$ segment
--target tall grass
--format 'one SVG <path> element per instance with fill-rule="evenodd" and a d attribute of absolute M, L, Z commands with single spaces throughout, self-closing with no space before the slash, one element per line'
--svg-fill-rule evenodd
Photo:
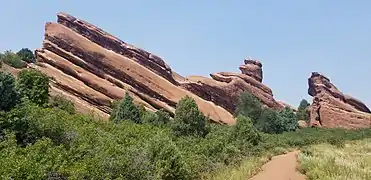
<path fill-rule="evenodd" d="M 342 180 L 371 180 L 371 140 L 370 138 L 362 140 L 354 141 L 350 141 L 342 145 L 334 145 L 326 144 L 314 145 L 304 149 L 298 156 L 299 160 L 299 170 L 303 173 L 307 175 L 308 179 L 313 180 L 327 180 L 331 179 Z"/>

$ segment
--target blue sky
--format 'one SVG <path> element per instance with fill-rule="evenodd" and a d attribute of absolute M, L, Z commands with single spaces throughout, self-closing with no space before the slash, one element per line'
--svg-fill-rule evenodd
<path fill-rule="evenodd" d="M 0 21 L 2 25 L 0 29 L 0 52 L 10 48 L 15 51 L 23 47 L 28 47 L 32 49 L 39 48 L 43 40 L 44 26 L 47 21 L 56 22 L 56 13 L 63 11 L 92 23 L 113 34 L 124 41 L 147 50 L 162 57 L 174 70 L 183 75 L 201 75 L 206 76 L 210 73 L 224 71 L 239 72 L 238 66 L 243 63 L 243 59 L 248 56 L 259 60 L 263 63 L 264 83 L 272 89 L 276 99 L 285 101 L 296 106 L 302 98 L 311 99 L 307 94 L 307 79 L 312 71 L 318 71 L 329 77 L 340 90 L 361 100 L 371 107 L 371 1 L 363 0 L 352 1 L 348 0 L 308 0 L 304 1 L 290 0 L 185 0 L 181 1 L 167 0 L 148 1 L 140 0 L 106 0 L 102 2 L 69 0 L 51 1 L 29 1 L 13 0 L 1 2 Z"/>

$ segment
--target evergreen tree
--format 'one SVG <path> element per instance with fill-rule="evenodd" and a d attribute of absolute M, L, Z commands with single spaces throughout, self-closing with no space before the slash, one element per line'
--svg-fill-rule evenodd
<path fill-rule="evenodd" d="M 175 134 L 178 135 L 191 135 L 205 137 L 208 133 L 208 128 L 207 124 L 206 117 L 200 112 L 196 103 L 191 97 L 187 96 L 182 98 L 179 102 L 176 107 L 175 114 L 174 123 L 172 127 Z"/>
<path fill-rule="evenodd" d="M 295 131 L 298 127 L 298 123 L 297 118 L 293 110 L 288 107 L 286 107 L 286 108 L 278 113 L 278 117 L 282 128 L 280 131 L 282 132 L 287 131 Z"/>
<path fill-rule="evenodd" d="M 237 115 L 243 115 L 243 116 L 251 118 L 253 124 L 256 124 L 259 119 L 260 119 L 262 111 L 262 106 L 260 101 L 254 96 L 248 92 L 244 92 L 240 94 L 239 100 L 237 105 L 236 114 Z"/>
<path fill-rule="evenodd" d="M 10 73 L 0 72 L 0 111 L 7 111 L 14 107 L 18 102 L 19 101 L 19 97 L 15 89 L 15 79 Z"/>
<path fill-rule="evenodd" d="M 33 53 L 30 49 L 27 48 L 23 48 L 17 52 L 17 54 L 22 60 L 26 62 L 31 63 L 35 62 L 35 57 Z"/>
<path fill-rule="evenodd" d="M 136 123 L 142 123 L 141 119 L 140 112 L 139 108 L 134 104 L 132 97 L 131 97 L 127 94 L 126 94 L 123 99 L 119 102 L 113 110 L 110 117 L 111 120 L 118 124 L 120 121 L 125 120 L 130 120 Z"/>
<path fill-rule="evenodd" d="M 297 120 L 303 120 L 307 122 L 308 123 L 309 123 L 310 117 L 309 118 L 309 113 L 307 111 L 308 106 L 310 106 L 310 104 L 304 99 L 302 99 L 298 108 L 297 116 Z"/>

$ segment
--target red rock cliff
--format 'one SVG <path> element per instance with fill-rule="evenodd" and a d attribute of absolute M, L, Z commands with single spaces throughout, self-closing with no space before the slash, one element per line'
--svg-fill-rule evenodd
<path fill-rule="evenodd" d="M 313 96 L 313 102 L 309 109 L 310 109 L 310 116 L 311 120 L 310 124 L 312 127 L 315 126 L 331 128 L 345 128 L 349 129 L 371 127 L 371 112 L 366 105 L 359 100 L 355 98 L 348 95 L 343 94 L 336 86 L 332 84 L 328 78 L 314 71 L 311 76 L 308 80 L 308 84 L 309 88 L 308 91 L 309 95 Z"/>

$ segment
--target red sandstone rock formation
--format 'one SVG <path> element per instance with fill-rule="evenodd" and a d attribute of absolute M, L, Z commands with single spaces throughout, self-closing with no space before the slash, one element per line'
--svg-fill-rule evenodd
<path fill-rule="evenodd" d="M 42 49 L 36 50 L 37 63 L 29 66 L 39 70 L 53 78 L 52 89 L 72 99 L 75 104 L 82 104 L 92 111 L 107 117 L 111 110 L 110 106 L 113 100 L 121 99 L 128 92 L 133 98 L 135 103 L 144 105 L 147 110 L 154 111 L 158 109 L 164 109 L 172 114 L 178 101 L 183 97 L 187 95 L 194 99 L 202 112 L 216 122 L 230 124 L 236 123 L 231 113 L 213 102 L 205 100 L 186 90 L 178 86 L 180 81 L 184 78 L 177 74 L 172 72 L 171 68 L 159 57 L 143 50 L 126 43 L 96 27 L 93 25 L 64 13 L 58 13 L 58 23 L 46 23 L 45 30 L 45 36 Z"/>
<path fill-rule="evenodd" d="M 61 94 L 72 101 L 83 113 L 92 112 L 106 118 L 111 111 L 110 103 L 121 98 L 127 93 L 132 96 L 136 104 L 142 104 L 147 110 L 152 111 L 163 109 L 173 114 L 177 103 L 181 98 L 187 95 L 194 99 L 202 112 L 216 122 L 220 123 L 231 124 L 235 123 L 233 116 L 240 93 L 244 91 L 248 91 L 258 98 L 265 106 L 275 109 L 282 109 L 285 105 L 274 100 L 272 90 L 262 83 L 263 76 L 262 65 L 259 61 L 247 60 L 239 67 L 242 73 L 233 73 L 223 72 L 211 74 L 211 78 L 193 76 L 185 78 L 174 72 L 160 57 L 126 43 L 91 24 L 64 13 L 59 13 L 57 23 L 46 23 L 45 30 L 45 37 L 42 48 L 35 51 L 37 63 L 28 66 L 39 70 L 53 78 L 51 85 L 51 95 Z"/>
<path fill-rule="evenodd" d="M 329 79 L 322 75 L 314 71 L 311 76 L 308 80 L 309 89 L 308 90 L 309 95 L 313 96 L 313 102 L 309 109 L 310 109 L 310 114 L 311 120 L 310 125 L 330 128 L 345 128 L 349 129 L 371 127 L 371 112 L 364 103 L 359 100 L 348 95 L 343 94 L 338 88 L 331 83 Z"/>

